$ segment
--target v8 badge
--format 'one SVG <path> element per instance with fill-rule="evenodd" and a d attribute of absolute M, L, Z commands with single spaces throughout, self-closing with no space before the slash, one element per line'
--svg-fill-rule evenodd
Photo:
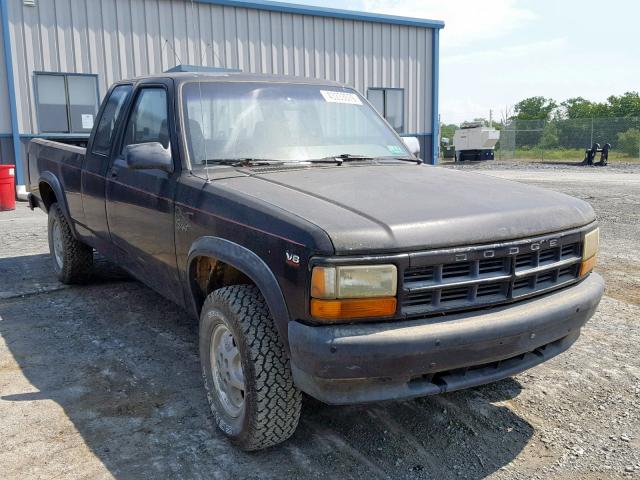
<path fill-rule="evenodd" d="M 298 268 L 300 265 L 300 259 L 299 255 L 291 253 L 292 252 L 287 251 L 286 254 L 286 263 L 291 266 Z"/>

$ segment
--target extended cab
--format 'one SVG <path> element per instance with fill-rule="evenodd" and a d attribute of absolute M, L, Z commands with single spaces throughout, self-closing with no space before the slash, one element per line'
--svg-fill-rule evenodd
<path fill-rule="evenodd" d="M 200 356 L 208 398 L 218 426 L 236 444 L 251 451 L 287 440 L 298 424 L 302 391 L 331 404 L 371 402 L 436 394 L 486 383 L 519 373 L 566 350 L 576 341 L 585 322 L 592 316 L 604 291 L 602 278 L 592 271 L 600 237 L 594 212 L 586 202 L 561 194 L 482 175 L 426 166 L 418 159 L 415 139 L 401 139 L 358 92 L 339 84 L 312 80 L 231 74 L 190 74 L 186 72 L 115 83 L 102 104 L 86 149 L 40 139 L 30 142 L 31 208 L 39 207 L 49 214 L 49 241 L 54 267 L 62 282 L 84 282 L 89 279 L 95 249 L 200 320 Z"/>

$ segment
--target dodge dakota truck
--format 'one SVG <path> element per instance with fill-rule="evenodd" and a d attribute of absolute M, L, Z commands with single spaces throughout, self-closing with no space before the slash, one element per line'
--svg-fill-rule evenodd
<path fill-rule="evenodd" d="M 415 138 L 401 138 L 357 91 L 340 84 L 317 80 L 225 73 L 176 73 L 118 82 L 108 90 L 85 148 L 34 138 L 29 146 L 30 206 L 47 212 L 51 263 L 62 283 L 83 283 L 89 281 L 95 250 L 199 320 L 199 350 L 206 393 L 217 425 L 240 449 L 256 450 L 280 443 L 292 435 L 300 417 L 302 392 L 332 405 L 415 398 L 476 386 L 517 374 L 565 351 L 576 341 L 585 322 L 592 316 L 603 294 L 603 279 L 593 271 L 600 235 L 593 209 L 583 201 L 562 194 L 483 175 L 424 165 Z"/>

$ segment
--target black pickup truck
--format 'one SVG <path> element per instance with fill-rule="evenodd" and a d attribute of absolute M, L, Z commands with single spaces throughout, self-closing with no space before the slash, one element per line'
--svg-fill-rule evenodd
<path fill-rule="evenodd" d="M 89 280 L 95 250 L 199 319 L 200 355 L 208 398 L 219 428 L 237 445 L 250 451 L 283 442 L 294 432 L 299 419 L 302 391 L 332 405 L 413 398 L 475 386 L 519 373 L 566 350 L 576 341 L 585 322 L 593 315 L 603 293 L 603 279 L 592 271 L 600 236 L 593 209 L 583 200 L 487 176 L 422 165 L 415 139 L 401 139 L 358 92 L 339 84 L 315 80 L 230 74 L 181 73 L 115 83 L 102 104 L 86 149 L 39 139 L 30 142 L 30 205 L 49 213 L 49 246 L 60 281 L 78 284 Z"/>

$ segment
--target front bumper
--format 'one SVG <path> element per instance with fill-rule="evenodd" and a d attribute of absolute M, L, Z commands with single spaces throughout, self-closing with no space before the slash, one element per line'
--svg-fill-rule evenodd
<path fill-rule="evenodd" d="M 491 382 L 516 374 L 549 359 L 570 347 L 580 335 L 580 329 L 595 312 L 604 290 L 604 282 L 600 276 L 593 273 L 578 284 L 540 297 L 506 306 L 436 318 L 388 323 L 323 326 L 310 326 L 297 322 L 289 322 L 289 336 L 292 369 L 296 385 L 311 396 L 330 404 L 350 404 L 409 398 L 447 392 Z"/>

